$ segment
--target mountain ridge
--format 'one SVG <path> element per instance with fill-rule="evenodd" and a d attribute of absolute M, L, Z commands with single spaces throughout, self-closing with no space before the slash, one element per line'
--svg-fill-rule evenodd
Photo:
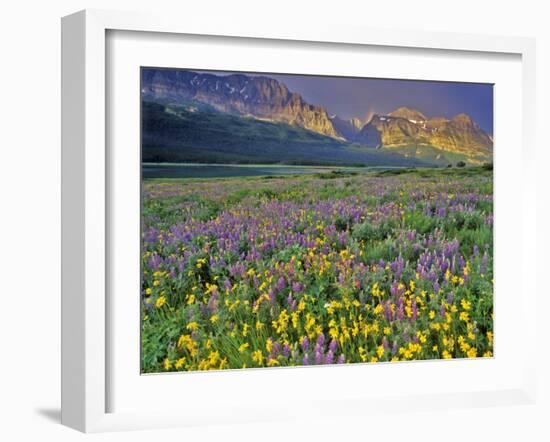
<path fill-rule="evenodd" d="M 387 166 L 392 167 L 427 167 L 435 165 L 431 160 L 408 158 L 396 152 L 385 152 L 368 148 L 359 148 L 340 140 L 310 131 L 299 126 L 262 120 L 218 111 L 209 105 L 199 105 L 193 102 L 188 102 L 184 105 L 174 105 L 145 100 L 142 103 L 142 162 L 188 162 L 241 164 L 246 163 L 319 165 Z"/>
<path fill-rule="evenodd" d="M 142 80 L 142 94 L 149 98 L 169 98 L 201 101 L 210 105 L 223 112 L 243 114 L 304 127 L 315 132 L 335 138 L 342 138 L 333 125 L 324 107 L 308 104 L 300 94 L 292 92 L 282 83 L 274 79 L 264 76 L 249 76 L 242 74 L 232 74 L 224 77 L 211 74 L 198 73 L 191 71 L 156 69 L 148 69 L 143 71 Z"/>
<path fill-rule="evenodd" d="M 334 115 L 330 116 L 324 106 L 308 104 L 299 93 L 290 91 L 285 84 L 266 76 L 251 76 L 243 74 L 218 75 L 185 70 L 146 68 L 142 70 L 142 99 L 175 104 L 191 101 L 204 103 L 221 112 L 297 126 L 332 139 L 369 148 L 388 149 L 416 146 L 429 146 L 443 151 L 466 156 L 474 162 L 490 160 L 492 156 L 493 141 L 468 114 L 462 113 L 450 119 L 439 117 L 429 118 L 417 109 L 402 106 L 387 114 L 374 114 L 367 123 L 353 117 L 347 120 Z"/>
<path fill-rule="evenodd" d="M 479 158 L 478 162 L 491 159 L 493 148 L 493 141 L 468 114 L 461 113 L 450 119 L 439 117 L 427 118 L 419 111 L 407 108 L 400 108 L 386 115 L 375 114 L 356 136 L 355 141 L 370 147 L 379 148 L 390 148 L 394 147 L 420 145 L 436 147 L 444 151 L 463 154 L 472 158 Z"/>

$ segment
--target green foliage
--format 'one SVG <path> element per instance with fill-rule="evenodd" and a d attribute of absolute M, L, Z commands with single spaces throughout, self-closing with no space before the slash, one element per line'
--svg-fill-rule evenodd
<path fill-rule="evenodd" d="M 431 216 L 429 216 L 420 211 L 410 211 L 405 216 L 404 223 L 405 227 L 423 234 L 433 231 L 437 224 L 437 219 Z"/>
<path fill-rule="evenodd" d="M 320 173 L 316 174 L 317 177 L 321 179 L 332 179 L 341 178 L 347 176 L 353 176 L 357 175 L 357 172 L 352 172 L 337 170 L 333 170 L 333 171 L 326 173 Z"/>

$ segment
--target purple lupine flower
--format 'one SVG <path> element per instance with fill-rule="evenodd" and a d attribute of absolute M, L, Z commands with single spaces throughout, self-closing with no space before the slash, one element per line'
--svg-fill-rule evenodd
<path fill-rule="evenodd" d="M 297 303 L 296 300 L 293 300 L 291 305 L 290 306 L 290 311 L 293 312 L 296 310 Z"/>
<path fill-rule="evenodd" d="M 306 353 L 303 358 L 303 365 L 309 365 L 309 357 L 307 353 Z"/>
<path fill-rule="evenodd" d="M 269 299 L 271 304 L 274 305 L 276 302 L 276 296 L 273 290 L 271 288 L 268 293 Z"/>
<path fill-rule="evenodd" d="M 276 342 L 273 343 L 272 354 L 273 358 L 277 358 L 275 357 L 280 353 L 281 349 L 281 347 L 280 343 Z"/>
<path fill-rule="evenodd" d="M 292 295 L 290 292 L 287 298 L 287 303 L 289 307 L 292 305 L 293 301 Z"/>
<path fill-rule="evenodd" d="M 392 305 L 390 301 L 387 301 L 384 305 L 384 311 L 386 319 L 388 322 L 392 322 L 393 318 L 392 308 L 391 307 Z"/>
<path fill-rule="evenodd" d="M 401 297 L 399 297 L 397 304 L 397 319 L 401 321 L 402 320 L 404 319 L 404 307 L 403 298 Z"/>
<path fill-rule="evenodd" d="M 325 337 L 323 333 L 322 333 L 318 336 L 317 341 L 317 345 L 320 345 L 318 346 L 323 347 L 325 342 Z"/>
<path fill-rule="evenodd" d="M 302 350 L 306 353 L 309 347 L 309 340 L 307 336 L 306 336 L 302 339 L 301 346 Z"/>
<path fill-rule="evenodd" d="M 211 313 L 213 313 L 217 312 L 218 308 L 218 299 L 217 292 L 213 292 L 208 302 L 208 309 L 209 309 Z"/>
<path fill-rule="evenodd" d="M 480 265 L 480 273 L 482 274 L 486 274 L 488 262 L 488 256 L 487 251 L 485 251 Z"/>
<path fill-rule="evenodd" d="M 325 356 L 324 363 L 327 364 L 333 364 L 334 362 L 334 355 L 332 351 L 330 349 Z"/>
<path fill-rule="evenodd" d="M 149 259 L 149 266 L 154 270 L 158 270 L 162 262 L 162 258 L 157 254 L 155 253 L 151 255 Z"/>
<path fill-rule="evenodd" d="M 335 353 L 338 347 L 338 343 L 336 339 L 332 339 L 329 345 L 329 351 L 332 351 L 330 352 Z"/>
<path fill-rule="evenodd" d="M 229 279 L 226 279 L 224 282 L 224 288 L 229 291 L 231 291 L 232 287 L 232 285 Z"/>
<path fill-rule="evenodd" d="M 397 341 L 394 341 L 392 345 L 391 352 L 393 357 L 396 353 L 397 355 L 398 348 Z"/>
<path fill-rule="evenodd" d="M 393 297 L 397 297 L 398 293 L 398 283 L 394 281 L 390 287 L 390 293 Z"/>
<path fill-rule="evenodd" d="M 315 355 L 315 364 L 317 365 L 321 365 L 323 361 L 323 356 L 321 352 L 316 352 Z"/>
<path fill-rule="evenodd" d="M 294 282 L 292 285 L 292 291 L 295 293 L 300 293 L 302 290 L 302 284 L 299 282 Z"/>
<path fill-rule="evenodd" d="M 289 357 L 290 353 L 290 349 L 289 345 L 285 343 L 283 347 L 282 354 L 285 357 Z"/>
<path fill-rule="evenodd" d="M 339 273 L 338 276 L 338 281 L 340 285 L 346 284 L 345 283 L 345 274 L 343 273 Z"/>
<path fill-rule="evenodd" d="M 343 353 L 338 357 L 337 362 L 339 364 L 344 364 L 345 362 L 345 356 Z"/>
<path fill-rule="evenodd" d="M 285 280 L 282 276 L 278 279 L 276 288 L 279 290 L 283 290 L 285 288 L 286 284 Z"/>

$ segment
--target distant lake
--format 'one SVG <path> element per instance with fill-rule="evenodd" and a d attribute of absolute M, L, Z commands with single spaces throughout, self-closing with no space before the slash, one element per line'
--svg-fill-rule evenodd
<path fill-rule="evenodd" d="M 162 164 L 144 163 L 142 166 L 142 178 L 209 178 L 237 177 L 258 176 L 271 176 L 295 174 L 307 174 L 323 172 L 342 168 L 338 167 L 304 166 L 266 165 L 244 165 L 222 164 L 199 164 L 193 163 L 171 164 Z"/>

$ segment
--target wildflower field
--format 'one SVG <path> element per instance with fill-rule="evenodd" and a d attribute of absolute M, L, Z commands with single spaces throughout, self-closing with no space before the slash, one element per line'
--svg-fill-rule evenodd
<path fill-rule="evenodd" d="M 493 172 L 482 168 L 444 169 L 356 173 L 330 172 L 299 176 L 214 179 L 150 180 L 143 181 L 142 224 L 142 270 L 141 317 L 142 373 L 160 372 L 458 358 L 489 357 L 493 355 Z"/>

